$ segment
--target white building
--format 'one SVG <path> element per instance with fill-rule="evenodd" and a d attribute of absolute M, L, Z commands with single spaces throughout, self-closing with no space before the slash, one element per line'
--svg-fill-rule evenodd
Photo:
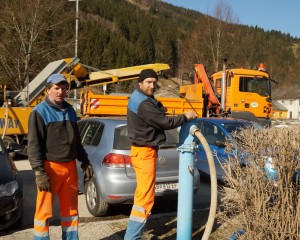
<path fill-rule="evenodd" d="M 300 120 L 300 99 L 276 99 L 277 103 L 278 102 L 288 109 L 287 115 L 287 119 L 296 120 Z"/>

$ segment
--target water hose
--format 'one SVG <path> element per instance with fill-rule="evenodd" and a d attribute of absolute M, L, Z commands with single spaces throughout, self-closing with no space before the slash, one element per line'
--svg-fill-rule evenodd
<path fill-rule="evenodd" d="M 197 137 L 203 146 L 204 149 L 208 160 L 209 168 L 210 172 L 211 190 L 211 201 L 209 214 L 204 233 L 202 237 L 202 240 L 208 240 L 210 235 L 211 234 L 215 219 L 217 207 L 217 181 L 215 165 L 212 153 L 208 144 L 205 138 L 201 133 L 197 127 L 190 131 L 192 135 Z"/>

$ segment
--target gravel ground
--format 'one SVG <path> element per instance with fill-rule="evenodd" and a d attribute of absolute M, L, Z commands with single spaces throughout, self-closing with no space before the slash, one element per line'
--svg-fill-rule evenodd
<path fill-rule="evenodd" d="M 81 218 L 79 226 L 79 238 L 82 240 L 123 240 L 128 219 L 124 219 L 104 221 L 97 221 L 97 218 Z M 171 214 L 155 215 L 150 217 L 147 224 L 147 228 L 143 236 L 142 240 L 153 240 L 157 239 L 172 240 L 176 240 L 177 218 L 177 213 L 169 213 Z M 201 240 L 209 212 L 208 208 L 207 210 L 197 211 L 193 211 L 192 240 Z M 0 240 L 17 240 L 32 239 L 32 228 L 28 228 L 23 230 L 13 230 L 9 232 L 4 232 L 0 233 Z M 50 238 L 56 240 L 61 239 L 61 230 L 59 224 L 52 223 L 50 227 Z M 209 239 L 212 240 L 226 239 L 226 236 L 222 236 L 222 227 L 218 226 L 215 221 L 215 225 L 212 233 Z"/>
<path fill-rule="evenodd" d="M 79 231 L 79 238 L 82 240 L 119 240 L 123 239 L 127 225 L 128 215 L 122 215 L 122 218 L 114 217 L 107 219 L 93 217 L 85 211 L 85 208 L 80 208 Z M 33 215 L 35 204 L 33 200 L 35 197 L 34 187 L 30 185 L 34 184 L 34 177 L 26 160 L 22 161 L 21 160 L 16 162 L 19 170 L 22 169 L 21 173 L 24 180 L 27 196 L 32 196 L 32 198 L 26 198 L 24 217 L 22 226 L 22 229 L 16 229 L 3 232 L 0 232 L 0 240 L 24 240 L 33 238 Z M 142 240 L 150 240 L 159 239 L 174 240 L 176 239 L 177 219 L 177 212 L 172 213 L 152 214 L 148 220 L 147 227 Z M 192 227 L 192 239 L 195 240 L 201 239 L 209 213 L 209 209 L 205 209 L 203 210 L 197 210 L 193 212 Z M 59 224 L 59 218 L 55 215 L 54 219 L 50 223 L 50 233 L 51 239 L 56 240 L 61 239 L 61 229 Z M 218 226 L 215 220 L 215 225 L 210 240 L 216 240 L 225 239 L 229 236 L 222 236 L 222 227 Z M 83 196 L 79 195 L 79 201 L 84 200 Z M 82 201 L 81 205 L 85 205 Z"/>

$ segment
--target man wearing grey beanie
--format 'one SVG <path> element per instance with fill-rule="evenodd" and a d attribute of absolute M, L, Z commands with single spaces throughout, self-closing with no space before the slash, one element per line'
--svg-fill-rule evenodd
<path fill-rule="evenodd" d="M 127 122 L 129 138 L 132 144 L 130 156 L 136 173 L 137 184 L 134 198 L 134 202 L 125 235 L 124 240 L 132 240 L 141 239 L 146 223 L 148 217 L 154 204 L 155 190 L 156 162 L 158 148 L 160 144 L 164 143 L 166 139 L 165 130 L 176 128 L 193 119 L 196 118 L 196 113 L 192 110 L 177 116 L 167 116 L 165 107 L 158 101 L 154 98 L 154 93 L 157 88 L 158 77 L 156 72 L 152 69 L 145 69 L 140 72 L 137 88 L 130 97 L 127 114 Z"/>

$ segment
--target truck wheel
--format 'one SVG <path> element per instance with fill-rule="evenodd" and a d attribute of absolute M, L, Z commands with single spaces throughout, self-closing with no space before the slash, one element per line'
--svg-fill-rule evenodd
<path fill-rule="evenodd" d="M 96 217 L 98 217 L 106 215 L 109 207 L 109 205 L 101 199 L 100 194 L 99 186 L 98 186 L 96 181 L 94 177 L 91 180 L 86 183 L 85 188 L 85 193 L 86 205 L 90 214 Z"/>
<path fill-rule="evenodd" d="M 16 143 L 13 138 L 9 136 L 5 136 L 3 140 L 5 147 L 7 148 L 10 143 Z M 15 152 L 10 152 L 9 154 L 13 160 L 16 156 L 18 154 Z"/>

